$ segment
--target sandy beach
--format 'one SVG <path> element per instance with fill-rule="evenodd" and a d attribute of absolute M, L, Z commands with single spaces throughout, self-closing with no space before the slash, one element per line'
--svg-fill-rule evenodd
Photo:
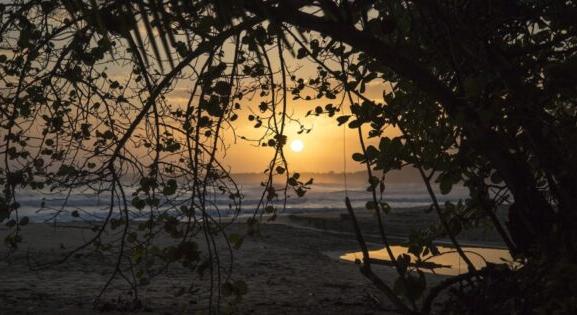
<path fill-rule="evenodd" d="M 240 249 L 233 251 L 233 278 L 245 281 L 249 289 L 238 306 L 237 314 L 383 314 L 392 313 L 393 307 L 358 270 L 358 265 L 340 259 L 333 253 L 357 251 L 359 246 L 350 232 L 350 222 L 344 213 L 332 212 L 325 213 L 282 216 L 273 223 L 261 225 L 261 236 L 247 237 Z M 56 226 L 46 224 L 29 224 L 24 231 L 24 241 L 19 251 L 8 256 L 4 246 L 0 263 L 0 297 L 1 303 L 0 314 L 90 314 L 106 311 L 113 314 L 122 311 L 122 301 L 131 300 L 126 294 L 128 287 L 122 279 L 115 281 L 104 297 L 98 309 L 93 309 L 93 302 L 108 278 L 113 264 L 108 258 L 94 255 L 76 255 L 63 264 L 32 272 L 28 265 L 61 257 L 63 253 L 86 240 L 93 232 L 83 229 L 79 224 L 69 223 Z M 135 313 L 174 314 L 193 313 L 206 302 L 206 295 L 202 288 L 207 279 L 201 280 L 179 266 L 169 267 L 166 273 L 154 278 L 150 284 L 140 289 L 139 296 L 144 306 Z M 415 214 L 408 221 L 403 214 L 404 221 L 393 216 L 387 221 L 388 227 L 397 227 L 391 233 L 402 237 L 415 223 L 420 224 L 429 219 L 415 220 Z M 360 220 L 367 227 L 368 237 L 373 249 L 379 249 L 378 240 L 371 239 L 371 215 L 360 213 Z M 197 296 L 177 296 L 181 287 L 188 286 L 192 282 L 200 288 Z M 378 267 L 376 272 L 391 284 L 397 275 L 388 267 Z M 227 231 L 242 233 L 247 227 L 241 223 L 230 225 Z M 431 284 L 443 280 L 442 276 L 428 275 L 427 279 Z M 230 259 L 223 247 L 223 261 Z M 1 227 L 0 236 L 5 236 L 6 228 Z"/>

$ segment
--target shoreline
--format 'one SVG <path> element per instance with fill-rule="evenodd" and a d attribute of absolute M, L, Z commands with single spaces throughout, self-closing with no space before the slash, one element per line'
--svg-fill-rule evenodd
<path fill-rule="evenodd" d="M 234 250 L 233 278 L 244 280 L 248 286 L 248 292 L 239 306 L 238 314 L 333 314 L 339 312 L 345 314 L 388 314 L 392 307 L 388 301 L 359 271 L 357 265 L 327 254 L 330 252 L 347 252 L 358 251 L 358 244 L 354 235 L 348 232 L 350 223 L 338 210 L 322 213 L 281 215 L 274 221 L 260 225 L 262 237 L 247 237 L 239 250 Z M 0 287 L 0 296 L 4 297 L 4 309 L 11 314 L 38 313 L 81 314 L 97 314 L 97 310 L 92 309 L 92 301 L 109 276 L 110 266 L 105 259 L 90 255 L 75 257 L 63 264 L 40 272 L 32 272 L 26 267 L 31 258 L 42 260 L 56 257 L 64 251 L 90 237 L 93 232 L 82 227 L 81 223 L 63 223 L 54 228 L 51 224 L 31 223 L 23 229 L 24 242 L 18 252 L 7 259 L 0 260 L 0 276 L 4 279 Z M 196 309 L 204 303 L 206 294 L 201 291 L 192 301 L 186 297 L 174 297 L 179 287 L 192 283 L 204 283 L 188 271 L 175 266 L 142 289 L 141 295 L 145 308 L 128 314 L 153 313 L 162 313 Z M 126 300 L 126 284 L 116 280 L 105 297 L 105 301 L 118 301 L 119 296 Z M 392 284 L 397 276 L 391 267 L 374 268 L 385 281 Z M 229 233 L 241 233 L 247 229 L 242 219 L 227 227 Z M 372 233 L 367 233 L 370 249 L 376 250 L 382 247 Z M 371 214 L 359 211 L 360 224 L 370 225 Z M 388 223 L 405 230 L 409 225 L 403 226 L 397 214 Z M 431 284 L 437 283 L 446 277 L 428 274 L 427 281 Z M 415 216 L 400 214 L 406 221 L 413 222 Z M 326 229 L 319 228 L 318 222 L 325 221 Z M 3 226 L 0 230 L 0 236 L 4 236 L 7 229 Z M 0 252 L 4 258 L 6 246 Z M 224 242 L 219 241 L 220 246 L 223 250 Z M 374 227 L 366 227 L 369 232 Z"/>
<path fill-rule="evenodd" d="M 331 258 L 322 253 L 323 250 L 344 250 L 354 246 L 354 240 L 318 232 L 299 229 L 281 224 L 262 224 L 261 229 L 262 237 L 247 237 L 240 249 L 234 251 L 233 279 L 246 281 L 249 290 L 239 305 L 238 314 L 333 314 L 337 312 L 345 314 L 358 314 L 387 313 L 392 307 L 359 271 L 356 265 Z M 111 270 L 109 263 L 101 257 L 93 255 L 74 257 L 62 264 L 40 271 L 29 271 L 27 264 L 30 260 L 55 258 L 63 252 L 58 241 L 69 241 L 77 244 L 85 230 L 74 228 L 53 228 L 44 224 L 29 224 L 21 249 L 9 258 L 0 259 L 0 276 L 3 280 L 0 286 L 0 294 L 3 298 L 2 312 L 13 314 L 97 314 L 101 311 L 92 309 L 92 302 L 108 278 Z M 145 308 L 122 314 L 161 314 L 187 312 L 200 308 L 206 301 L 205 283 L 207 279 L 201 279 L 175 264 L 163 274 L 152 280 L 150 284 L 140 289 L 140 297 Z M 103 300 L 112 314 L 122 309 L 113 309 L 119 301 L 128 299 L 127 286 L 122 280 L 113 283 Z M 201 289 L 196 296 L 176 296 L 180 287 L 196 284 Z M 395 272 L 383 268 L 380 272 L 387 281 L 392 281 Z M 230 226 L 231 231 L 239 231 L 245 228 L 243 223 Z M 222 259 L 227 260 L 227 256 L 223 254 Z"/>

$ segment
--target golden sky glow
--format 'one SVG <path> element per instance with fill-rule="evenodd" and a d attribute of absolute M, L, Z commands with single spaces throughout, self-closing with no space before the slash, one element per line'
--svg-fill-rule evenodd
<path fill-rule="evenodd" d="M 287 121 L 284 134 L 288 137 L 284 153 L 288 161 L 291 171 L 302 172 L 335 172 L 364 170 L 365 166 L 353 161 L 351 157 L 354 152 L 361 152 L 357 129 L 353 130 L 344 125 L 339 127 L 336 120 L 338 116 L 350 114 L 348 104 L 343 104 L 343 109 L 333 117 L 313 115 L 306 117 L 307 111 L 313 110 L 317 106 L 323 106 L 330 102 L 326 99 L 306 101 L 292 101 L 289 97 L 287 113 L 293 118 L 298 120 L 307 128 L 312 129 L 310 133 L 298 134 L 299 128 L 298 122 Z M 270 161 L 274 154 L 274 148 L 260 146 L 254 141 L 243 140 L 242 136 L 248 139 L 259 139 L 265 130 L 254 128 L 254 121 L 249 121 L 248 116 L 252 113 L 258 113 L 259 100 L 246 98 L 241 101 L 242 109 L 236 112 L 240 118 L 224 128 L 223 134 L 226 150 L 220 150 L 222 164 L 230 168 L 231 172 L 235 173 L 256 172 L 260 173 L 267 169 Z M 172 90 L 166 95 L 167 101 L 177 107 L 184 106 L 190 97 L 191 84 L 188 80 L 179 80 Z M 287 62 L 291 68 L 299 68 L 298 75 L 306 80 L 316 75 L 316 64 L 303 60 L 296 61 L 286 54 Z M 365 96 L 376 101 L 382 102 L 382 94 L 387 85 L 379 80 L 375 80 L 367 85 Z M 108 67 L 112 78 L 125 79 L 127 69 L 122 64 L 115 64 Z M 291 149 L 291 145 L 296 139 L 301 140 L 304 148 L 300 151 Z M 399 134 L 398 130 L 386 129 L 384 135 L 393 136 Z M 369 144 L 373 142 L 365 132 L 365 141 Z M 340 97 L 333 101 L 335 105 L 340 101 Z M 273 65 L 278 62 L 273 59 Z"/>
<path fill-rule="evenodd" d="M 299 134 L 299 124 L 293 121 L 287 121 L 284 134 L 288 137 L 284 152 L 289 164 L 290 171 L 300 172 L 328 172 L 357 171 L 364 170 L 365 166 L 353 161 L 351 157 L 354 152 L 361 152 L 357 130 L 348 128 L 346 124 L 339 127 L 336 120 L 338 116 L 350 114 L 348 104 L 344 104 L 341 112 L 336 113 L 335 117 L 329 117 L 325 115 L 317 116 L 313 115 L 306 117 L 307 111 L 313 110 L 317 106 L 323 106 L 330 102 L 325 100 L 297 101 L 289 100 L 287 112 L 293 118 L 298 120 L 307 128 L 312 129 L 310 133 Z M 223 134 L 227 147 L 225 151 L 221 150 L 223 164 L 229 167 L 231 172 L 236 173 L 255 172 L 260 173 L 267 169 L 269 163 L 274 154 L 274 148 L 259 146 L 256 142 L 242 139 L 242 137 L 249 139 L 259 139 L 265 131 L 261 128 L 254 128 L 254 122 L 248 119 L 249 114 L 258 112 L 258 100 L 244 99 L 242 103 L 242 109 L 236 112 L 240 118 L 224 128 Z M 189 96 L 185 83 L 181 82 L 177 88 L 168 95 L 169 102 L 176 104 L 184 104 Z M 376 80 L 367 86 L 365 96 L 382 103 L 382 93 L 386 85 Z M 297 139 L 303 142 L 304 149 L 300 152 L 291 149 L 291 143 Z M 396 130 L 386 129 L 384 135 L 391 137 L 400 133 Z M 368 139 L 365 131 L 365 140 L 368 144 L 379 140 Z"/>
<path fill-rule="evenodd" d="M 305 117 L 306 111 L 313 109 L 318 103 L 311 101 L 288 104 L 295 110 L 295 117 L 299 117 L 301 122 L 308 128 L 313 128 L 310 133 L 298 134 L 299 128 L 297 123 L 288 122 L 284 133 L 288 138 L 285 154 L 292 171 L 303 172 L 342 172 L 345 168 L 346 159 L 346 171 L 355 171 L 364 170 L 365 166 L 351 160 L 352 153 L 361 151 L 357 130 L 349 128 L 345 125 L 339 127 L 335 117 L 349 112 L 347 107 L 344 113 L 339 113 L 334 117 L 320 116 L 313 116 Z M 274 153 L 274 149 L 270 147 L 261 147 L 238 138 L 228 149 L 223 161 L 230 166 L 233 172 L 262 172 L 267 166 Z M 253 123 L 241 115 L 235 132 L 238 136 L 244 136 L 250 138 L 257 138 L 263 131 L 253 128 Z M 304 148 L 300 153 L 291 149 L 291 144 L 297 139 L 302 141 Z M 397 135 L 398 131 L 391 129 L 385 131 L 385 135 L 391 136 Z M 231 136 L 232 131 L 228 129 L 228 136 Z"/>

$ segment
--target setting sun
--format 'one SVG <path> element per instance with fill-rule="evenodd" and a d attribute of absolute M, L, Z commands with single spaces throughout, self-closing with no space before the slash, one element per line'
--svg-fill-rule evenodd
<path fill-rule="evenodd" d="M 290 145 L 291 150 L 294 152 L 301 152 L 304 148 L 304 144 L 302 140 L 296 139 L 297 140 L 292 141 Z"/>

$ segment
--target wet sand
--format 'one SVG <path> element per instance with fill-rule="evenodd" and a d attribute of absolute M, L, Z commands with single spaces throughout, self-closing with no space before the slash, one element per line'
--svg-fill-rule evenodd
<path fill-rule="evenodd" d="M 238 306 L 237 314 L 392 314 L 393 306 L 358 272 L 358 266 L 327 253 L 358 251 L 356 239 L 349 232 L 350 223 L 344 213 L 328 212 L 311 215 L 282 216 L 273 223 L 261 225 L 261 236 L 247 237 L 239 250 L 234 250 L 233 280 L 245 280 L 249 290 Z M 0 299 L 1 303 L 0 314 L 95 314 L 100 312 L 93 309 L 93 300 L 105 283 L 112 269 L 113 261 L 109 258 L 93 255 L 78 255 L 59 265 L 38 271 L 30 271 L 29 262 L 51 260 L 59 257 L 67 250 L 89 238 L 92 232 L 82 229 L 76 224 L 67 223 L 59 227 L 43 224 L 29 224 L 24 231 L 24 242 L 18 252 L 7 257 L 5 246 L 0 252 Z M 203 289 L 207 284 L 206 279 L 201 279 L 180 267 L 174 266 L 141 289 L 139 294 L 144 307 L 134 313 L 173 314 L 192 313 L 205 303 L 207 295 Z M 123 280 L 116 280 L 102 300 L 115 303 L 100 304 L 100 309 L 113 314 L 122 310 L 118 301 L 128 301 L 127 286 Z M 375 271 L 386 281 L 392 283 L 397 276 L 391 268 L 382 266 Z M 181 287 L 188 286 L 193 282 L 200 290 L 197 296 L 176 296 Z M 229 226 L 228 233 L 241 233 L 246 229 L 246 225 L 239 223 Z M 445 277 L 428 275 L 428 283 L 436 283 Z M 360 214 L 361 220 L 370 225 L 370 214 Z M 370 249 L 377 250 L 381 247 L 375 239 Z M 4 237 L 7 228 L 1 227 L 0 237 Z M 324 222 L 325 229 L 317 227 L 318 222 Z M 398 230 L 401 238 L 407 227 Z M 225 252 L 222 257 L 223 261 L 229 261 Z"/>
<path fill-rule="evenodd" d="M 262 225 L 262 237 L 248 237 L 240 249 L 234 251 L 234 262 L 233 278 L 244 280 L 248 286 L 248 293 L 241 302 L 239 314 L 333 314 L 337 312 L 345 314 L 381 314 L 392 307 L 387 302 L 359 272 L 356 265 L 331 258 L 321 252 L 328 250 L 346 250 L 357 246 L 353 240 L 314 231 L 304 230 L 280 224 Z M 63 252 L 58 244 L 83 239 L 82 233 L 73 228 L 54 228 L 41 224 L 30 224 L 24 232 L 25 242 L 18 253 L 0 262 L 0 297 L 1 303 L 0 314 L 95 314 L 99 312 L 92 309 L 92 302 L 108 278 L 113 262 L 93 255 L 72 258 L 63 264 L 40 271 L 30 271 L 27 265 L 30 259 L 45 261 L 57 257 Z M 169 314 L 190 313 L 204 302 L 184 296 L 176 297 L 179 288 L 199 279 L 175 265 L 167 273 L 152 280 L 151 284 L 141 289 L 140 295 L 145 307 L 140 313 Z M 103 300 L 130 299 L 126 294 L 126 284 L 118 279 Z M 382 273 L 387 279 L 393 277 L 393 272 L 383 268 Z M 230 229 L 244 229 L 240 224 Z"/>

